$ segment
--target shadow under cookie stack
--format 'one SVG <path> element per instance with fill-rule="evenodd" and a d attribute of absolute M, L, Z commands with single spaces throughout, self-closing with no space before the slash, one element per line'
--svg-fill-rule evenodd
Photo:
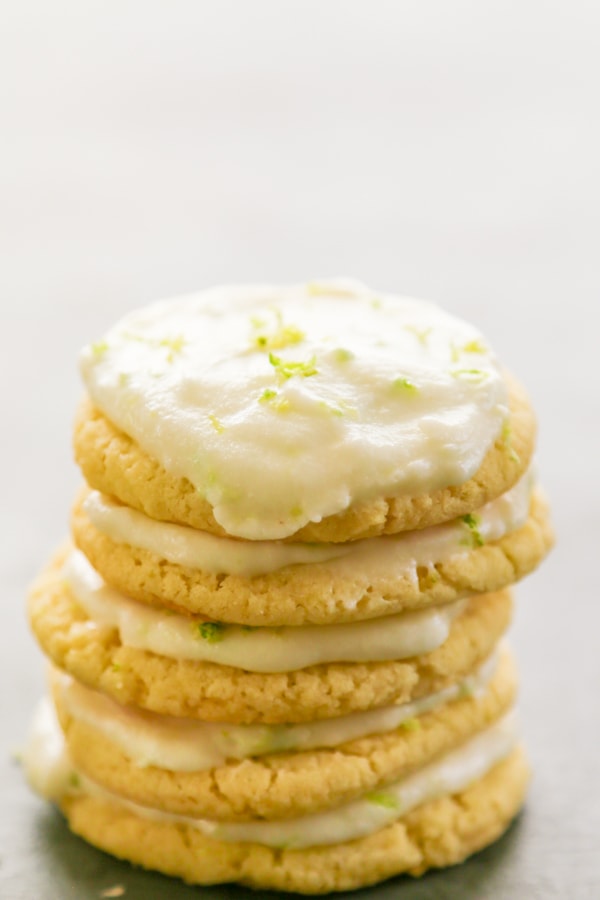
<path fill-rule="evenodd" d="M 474 328 L 429 304 L 375 293 L 355 282 L 337 281 L 289 287 L 222 288 L 151 306 L 124 319 L 80 356 L 86 395 L 75 425 L 75 454 L 87 483 L 73 506 L 72 537 L 34 584 L 29 600 L 30 626 L 51 664 L 50 695 L 37 712 L 24 763 L 33 788 L 59 805 L 72 830 L 102 851 L 198 885 L 225 882 L 311 894 L 358 888 L 392 877 L 458 863 L 500 837 L 522 806 L 529 776 L 514 717 L 516 678 L 512 658 L 502 639 L 511 619 L 511 584 L 535 568 L 553 543 L 547 509 L 531 470 L 536 425 L 528 401 Z"/>

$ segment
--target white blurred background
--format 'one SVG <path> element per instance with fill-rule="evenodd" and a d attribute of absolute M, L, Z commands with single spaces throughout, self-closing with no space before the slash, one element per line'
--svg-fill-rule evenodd
<path fill-rule="evenodd" d="M 155 299 L 224 281 L 313 279 L 344 273 L 377 287 L 431 298 L 477 323 L 531 391 L 541 422 L 540 468 L 553 500 L 561 543 L 549 564 L 523 588 L 516 637 L 525 672 L 524 705 L 545 800 L 540 830 L 576 796 L 589 805 L 587 789 L 574 779 L 599 771 L 583 731 L 590 727 L 589 686 L 600 680 L 595 639 L 600 617 L 589 583 L 599 542 L 600 377 L 600 173 L 600 8 L 597 2 L 437 0 L 224 0 L 19 1 L 2 7 L 0 35 L 0 371 L 3 487 L 0 522 L 4 605 L 12 624 L 3 632 L 4 662 L 21 699 L 11 705 L 19 729 L 41 681 L 41 661 L 25 631 L 21 609 L 24 586 L 66 528 L 67 509 L 78 478 L 70 457 L 70 424 L 80 388 L 76 371 L 76 351 L 126 310 Z M 582 755 L 573 769 L 572 742 L 555 740 L 557 696 Z M 563 771 L 562 795 L 555 779 Z"/>
<path fill-rule="evenodd" d="M 542 467 L 572 495 L 565 468 L 593 466 L 600 447 L 596 361 L 600 318 L 600 121 L 600 7 L 594 2 L 435 0 L 213 0 L 86 2 L 23 0 L 3 7 L 0 36 L 0 278 L 3 469 L 10 472 L 2 506 L 5 526 L 2 550 L 12 564 L 32 565 L 32 550 L 62 529 L 68 494 L 78 479 L 70 462 L 69 428 L 79 389 L 76 352 L 126 310 L 154 299 L 224 281 L 309 279 L 345 273 L 377 287 L 431 298 L 477 323 L 532 392 L 542 423 Z M 586 489 L 598 497 L 598 479 L 586 474 Z"/>

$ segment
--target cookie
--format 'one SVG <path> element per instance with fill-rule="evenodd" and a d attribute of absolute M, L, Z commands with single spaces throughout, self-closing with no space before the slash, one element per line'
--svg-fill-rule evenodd
<path fill-rule="evenodd" d="M 60 804 L 72 831 L 106 852 L 140 866 L 181 878 L 192 885 L 236 882 L 257 889 L 270 889 L 319 894 L 364 887 L 402 873 L 420 875 L 429 869 L 457 864 L 494 841 L 503 833 L 521 808 L 529 778 L 529 769 L 522 751 L 517 749 L 485 775 L 460 792 L 424 803 L 399 820 L 370 835 L 347 843 L 296 850 L 266 847 L 255 844 L 229 843 L 208 838 L 197 830 L 182 823 L 162 822 L 141 817 L 126 807 L 102 797 L 83 794 L 64 797 Z"/>
<path fill-rule="evenodd" d="M 470 599 L 461 613 L 452 623 L 448 639 L 433 651 L 412 659 L 388 662 L 342 663 L 312 666 L 298 671 L 270 674 L 243 671 L 226 665 L 170 658 L 121 644 L 116 628 L 94 625 L 76 602 L 63 578 L 64 552 L 59 555 L 33 586 L 29 600 L 29 622 L 43 650 L 56 665 L 87 685 L 102 690 L 123 704 L 130 704 L 167 715 L 194 717 L 209 721 L 283 723 L 333 717 L 379 706 L 400 703 L 438 690 L 467 674 L 487 657 L 508 626 L 511 614 L 511 595 L 507 590 Z"/>
<path fill-rule="evenodd" d="M 493 665 L 491 680 L 472 695 L 460 684 L 455 699 L 407 720 L 390 732 L 374 733 L 330 747 L 274 753 L 237 760 L 223 760 L 220 765 L 199 771 L 180 770 L 182 754 L 174 756 L 170 744 L 161 743 L 161 727 L 165 729 L 164 717 L 152 716 L 149 747 L 139 741 L 139 730 L 148 728 L 148 715 L 140 721 L 140 715 L 107 703 L 103 697 L 91 697 L 92 718 L 88 706 L 81 706 L 81 697 L 88 699 L 77 685 L 65 685 L 64 676 L 54 672 L 51 691 L 74 767 L 111 792 L 142 805 L 177 814 L 233 821 L 291 818 L 344 803 L 396 781 L 457 746 L 501 717 L 513 704 L 516 691 L 516 675 L 510 655 L 505 651 Z M 184 736 L 189 744 L 202 741 L 202 735 L 188 729 Z M 162 761 L 162 766 L 143 764 L 149 752 L 155 762 Z M 73 686 L 80 703 L 73 704 Z M 115 731 L 115 721 L 127 725 Z M 267 747 L 270 736 L 262 729 Z M 276 729 L 273 744 L 280 737 Z"/>
<path fill-rule="evenodd" d="M 347 549 L 332 544 L 334 559 L 283 566 L 265 574 L 227 574 L 182 564 L 174 552 L 171 560 L 153 550 L 120 541 L 94 524 L 84 505 L 91 500 L 88 490 L 81 493 L 73 509 L 71 524 L 74 541 L 109 585 L 140 602 L 204 616 L 212 620 L 255 626 L 275 626 L 350 622 L 450 602 L 472 594 L 497 591 L 524 577 L 541 562 L 554 541 L 544 494 L 535 489 L 526 515 L 499 537 L 487 540 L 481 525 L 482 513 L 477 514 L 478 530 L 475 536 L 463 520 L 431 530 L 350 544 Z M 188 527 L 159 524 L 150 520 L 135 511 L 130 531 L 154 536 L 156 529 L 167 554 L 178 540 L 192 557 L 198 533 Z M 254 544 L 209 536 L 209 553 L 215 541 L 225 544 L 214 567 L 227 565 L 227 556 Z M 124 524 L 128 525 L 133 512 L 100 497 L 95 503 L 110 516 L 125 514 Z M 277 545 L 275 551 L 286 559 L 285 547 L 297 547 L 309 561 L 312 554 L 329 552 L 324 545 L 303 549 L 301 545 Z M 247 558 L 255 566 L 258 553 Z M 242 568 L 250 564 L 244 555 Z M 263 565 L 273 564 L 269 555 Z"/>
<path fill-rule="evenodd" d="M 307 542 L 342 542 L 430 527 L 472 512 L 510 489 L 525 472 L 530 463 L 535 443 L 535 421 L 530 404 L 521 386 L 510 379 L 510 418 L 499 434 L 474 476 L 460 484 L 444 486 L 424 494 L 384 497 L 356 504 L 342 512 L 305 525 L 283 539 Z M 182 524 L 222 536 L 228 534 L 215 518 L 210 504 L 188 479 L 174 476 L 149 455 L 127 434 L 113 423 L 87 399 L 79 406 L 74 431 L 74 447 L 76 460 L 90 486 L 155 519 Z"/>

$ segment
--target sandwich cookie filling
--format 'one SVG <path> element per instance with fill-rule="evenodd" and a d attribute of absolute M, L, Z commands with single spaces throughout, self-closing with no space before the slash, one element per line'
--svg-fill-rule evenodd
<path fill-rule="evenodd" d="M 410 730 L 418 727 L 418 717 L 455 700 L 478 695 L 483 692 L 495 673 L 498 660 L 494 655 L 472 675 L 436 693 L 402 705 L 379 708 L 331 719 L 302 724 L 278 725 L 243 725 L 201 722 L 154 714 L 137 708 L 122 706 L 107 696 L 84 686 L 65 674 L 55 671 L 53 681 L 66 713 L 76 721 L 86 724 L 115 744 L 136 767 L 152 766 L 175 772 L 195 772 L 223 766 L 229 759 L 239 760 L 281 752 L 333 747 L 373 734 L 388 733 L 402 727 Z"/>
<path fill-rule="evenodd" d="M 153 305 L 123 318 L 101 341 L 84 348 L 80 361 L 83 378 L 93 403 L 171 475 L 186 478 L 212 507 L 216 521 L 231 535 L 252 540 L 273 540 L 289 537 L 305 525 L 346 510 L 353 505 L 402 494 L 414 496 L 468 481 L 476 472 L 508 421 L 508 392 L 495 356 L 476 329 L 427 302 L 375 293 L 357 282 L 334 281 L 320 285 L 224 287 Z"/>
<path fill-rule="evenodd" d="M 334 576 L 350 575 L 355 572 L 391 575 L 409 574 L 415 579 L 417 566 L 432 566 L 475 547 L 497 540 L 524 525 L 527 520 L 533 483 L 533 475 L 530 469 L 514 487 L 473 514 L 451 522 L 422 530 L 340 544 L 285 543 L 276 541 L 244 541 L 221 537 L 182 525 L 160 522 L 92 490 L 84 501 L 83 508 L 89 520 L 98 531 L 115 542 L 146 550 L 171 563 L 210 573 L 253 577 L 272 573 L 293 565 L 325 565 Z"/>
<path fill-rule="evenodd" d="M 170 615 L 132 600 L 108 586 L 80 551 L 72 551 L 63 568 L 63 577 L 74 599 L 97 627 L 107 626 L 117 629 L 123 644 L 175 659 L 205 661 L 256 672 L 281 673 L 333 662 L 371 662 L 404 659 L 427 653 L 442 645 L 448 637 L 452 623 L 465 609 L 468 601 L 460 600 L 446 605 L 354 623 L 334 625 L 278 627 L 250 627 L 195 620 L 175 613 Z"/>
<path fill-rule="evenodd" d="M 403 779 L 341 807 L 291 820 L 226 823 L 166 813 L 127 801 L 101 788 L 73 767 L 52 706 L 46 699 L 40 706 L 35 718 L 29 743 L 24 755 L 25 770 L 32 787 L 40 794 L 59 803 L 65 795 L 83 793 L 97 796 L 150 820 L 181 824 L 197 829 L 207 836 L 219 841 L 256 844 L 273 847 L 294 849 L 344 843 L 373 833 L 400 819 L 413 809 L 431 800 L 459 792 L 487 774 L 495 765 L 507 757 L 517 744 L 518 734 L 515 713 L 511 712 L 458 748 Z"/>

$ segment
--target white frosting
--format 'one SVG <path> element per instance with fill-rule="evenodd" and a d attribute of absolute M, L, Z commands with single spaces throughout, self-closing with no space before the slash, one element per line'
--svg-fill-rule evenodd
<path fill-rule="evenodd" d="M 49 700 L 45 698 L 37 704 L 22 758 L 23 769 L 30 785 L 40 795 L 54 801 L 59 801 L 64 794 L 77 785 L 78 780 L 67 752 L 63 735 L 57 720 L 54 708 Z"/>
<path fill-rule="evenodd" d="M 370 710 L 336 718 L 303 724 L 281 725 L 242 725 L 198 722 L 193 720 L 163 716 L 121 705 L 102 693 L 89 689 L 65 674 L 57 674 L 61 700 L 71 717 L 90 726 L 120 748 L 135 766 L 155 766 L 169 771 L 188 772 L 206 770 L 224 765 L 228 759 L 242 759 L 286 751 L 296 751 L 337 746 L 368 735 L 387 733 L 406 725 L 412 727 L 417 717 L 464 696 L 474 696 L 484 691 L 496 668 L 497 658 L 491 658 L 475 673 L 461 682 L 436 693 L 406 704 Z"/>
<path fill-rule="evenodd" d="M 272 572 L 289 565 L 327 562 L 350 552 L 345 544 L 284 543 L 277 541 L 246 541 L 221 537 L 193 528 L 152 519 L 133 509 L 119 504 L 93 490 L 84 500 L 84 510 L 95 528 L 115 542 L 147 550 L 172 563 L 217 574 L 229 574 L 251 577 Z"/>
<path fill-rule="evenodd" d="M 334 577 L 356 573 L 390 576 L 406 575 L 415 579 L 417 566 L 432 566 L 466 550 L 471 543 L 465 524 L 460 519 L 427 529 L 342 544 L 285 543 L 280 541 L 243 541 L 217 536 L 188 527 L 154 520 L 93 490 L 84 501 L 85 512 L 96 529 L 114 541 L 146 550 L 172 563 L 210 573 L 252 577 L 273 572 L 292 565 L 325 565 Z M 529 472 L 510 490 L 475 513 L 479 533 L 485 542 L 495 541 L 524 524 L 527 518 L 533 477 Z"/>
<path fill-rule="evenodd" d="M 34 788 L 49 799 L 58 800 L 66 793 L 84 792 L 102 797 L 119 806 L 127 808 L 140 817 L 155 821 L 179 823 L 199 830 L 206 835 L 220 841 L 250 843 L 281 848 L 299 848 L 342 843 L 364 837 L 400 819 L 412 809 L 434 799 L 461 791 L 482 777 L 509 754 L 516 744 L 518 734 L 514 712 L 508 715 L 458 748 L 417 771 L 412 775 L 340 807 L 295 819 L 241 823 L 227 823 L 170 814 L 129 802 L 101 788 L 85 776 L 78 774 L 69 761 L 63 737 L 49 702 L 45 701 L 46 711 L 36 717 L 31 744 L 25 755 L 28 779 Z M 52 747 L 52 752 L 36 752 L 46 745 Z"/>
<path fill-rule="evenodd" d="M 98 343 L 85 348 L 81 355 L 81 372 L 93 402 L 171 474 L 187 478 L 214 508 L 215 518 L 229 534 L 254 540 L 279 539 L 361 501 L 401 494 L 416 494 L 463 482 L 474 475 L 508 416 L 507 391 L 495 358 L 475 328 L 422 301 L 375 294 L 355 282 L 329 282 L 325 285 L 225 287 L 150 306 L 123 319 Z"/>
<path fill-rule="evenodd" d="M 75 551 L 67 559 L 63 574 L 77 602 L 96 625 L 117 628 L 122 644 L 180 660 L 208 661 L 256 672 L 280 673 L 320 664 L 346 661 L 365 662 L 404 659 L 429 652 L 444 643 L 448 636 L 453 619 L 462 612 L 466 601 L 350 624 L 269 628 L 248 628 L 243 626 L 206 624 L 178 614 L 166 615 L 163 609 L 155 609 L 132 600 L 107 586 L 82 553 Z"/>

